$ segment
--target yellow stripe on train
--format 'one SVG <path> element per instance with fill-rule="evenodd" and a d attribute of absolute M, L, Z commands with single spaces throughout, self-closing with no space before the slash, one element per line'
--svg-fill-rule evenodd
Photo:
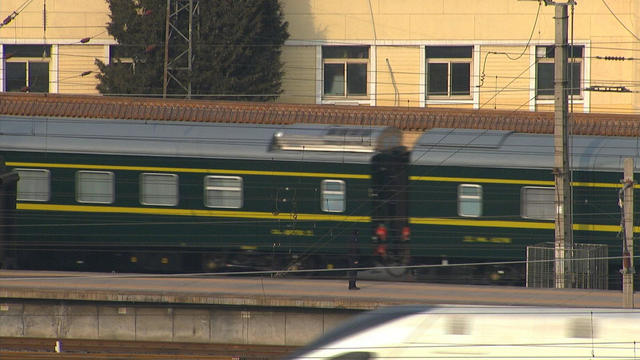
<path fill-rule="evenodd" d="M 272 171 L 239 170 L 229 169 L 214 169 L 192 168 L 157 167 L 105 165 L 77 164 L 34 163 L 30 162 L 7 162 L 6 166 L 17 167 L 44 168 L 90 169 L 88 170 L 113 170 L 158 172 L 183 173 L 223 174 L 242 175 L 286 176 L 309 177 L 332 178 L 361 179 L 370 179 L 370 175 L 356 174 L 330 173 L 300 172 Z"/>
<path fill-rule="evenodd" d="M 463 219 L 431 218 L 410 218 L 410 224 L 433 225 L 458 226 L 479 227 L 513 228 L 534 229 L 542 229 L 553 230 L 555 226 L 554 222 L 516 221 L 475 220 Z M 621 227 L 617 225 L 582 224 L 573 224 L 573 230 L 578 231 L 620 232 Z M 634 227 L 634 231 L 640 231 L 640 227 Z"/>
<path fill-rule="evenodd" d="M 64 205 L 29 203 L 17 203 L 17 209 L 22 210 L 51 211 L 74 212 L 111 213 L 120 213 L 154 215 L 181 216 L 214 217 L 224 217 L 260 219 L 311 221 L 369 222 L 372 219 L 368 216 L 357 216 L 318 214 L 285 213 L 258 212 L 240 211 L 214 210 L 182 209 L 153 208 L 111 206 Z"/>
<path fill-rule="evenodd" d="M 484 178 L 445 177 L 425 176 L 410 176 L 409 179 L 413 181 L 449 182 L 472 183 L 510 184 L 521 185 L 554 186 L 554 181 L 517 179 L 506 179 Z M 608 183 L 586 182 L 572 182 L 571 185 L 575 187 L 590 187 L 613 188 L 622 188 L 622 183 Z M 634 188 L 640 188 L 640 185 L 634 185 Z"/>
<path fill-rule="evenodd" d="M 63 205 L 32 203 L 17 203 L 17 209 L 23 210 L 76 212 L 111 213 L 120 213 L 175 216 L 220 217 L 283 220 L 312 221 L 329 221 L 366 223 L 371 222 L 371 216 L 330 215 L 328 214 L 280 213 L 239 211 L 217 210 L 179 209 L 132 207 L 102 206 L 72 205 Z M 429 225 L 456 226 L 479 227 L 537 229 L 554 230 L 554 222 L 480 220 L 413 217 L 409 219 L 410 224 Z M 613 225 L 583 224 L 573 224 L 573 230 L 580 231 L 619 232 L 621 226 Z M 640 232 L 640 227 L 634 227 L 634 231 Z"/>

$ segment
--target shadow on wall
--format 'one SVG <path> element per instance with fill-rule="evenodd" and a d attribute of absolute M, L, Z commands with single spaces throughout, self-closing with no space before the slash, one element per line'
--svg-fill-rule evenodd
<path fill-rule="evenodd" d="M 284 65 L 283 90 L 278 102 L 285 103 L 293 103 L 312 104 L 316 103 L 316 96 L 321 90 L 322 79 L 321 70 L 322 63 L 317 63 L 317 48 L 326 38 L 326 28 L 320 28 L 316 22 L 312 12 L 315 0 L 280 0 L 284 18 L 289 24 L 288 29 L 290 36 L 283 50 L 281 59 Z"/>

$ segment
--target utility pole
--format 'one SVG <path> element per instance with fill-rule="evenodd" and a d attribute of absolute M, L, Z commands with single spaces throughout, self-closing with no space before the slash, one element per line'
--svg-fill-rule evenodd
<path fill-rule="evenodd" d="M 634 163 L 632 158 L 625 158 L 624 163 L 624 178 L 622 181 L 623 185 L 619 196 L 622 213 L 622 234 L 623 238 L 622 267 L 621 271 L 623 278 L 623 304 L 624 308 L 634 308 L 634 285 L 633 280 L 634 274 L 633 255 L 634 257 L 633 246 L 633 184 L 634 182 L 633 177 Z"/>
<path fill-rule="evenodd" d="M 163 98 L 166 98 L 168 86 L 171 81 L 175 82 L 179 87 L 183 89 L 188 99 L 191 99 L 191 83 L 193 59 L 192 43 L 193 27 L 193 21 L 194 15 L 198 13 L 198 0 L 167 0 L 165 31 L 164 66 L 163 81 Z"/>
<path fill-rule="evenodd" d="M 572 202 L 570 176 L 568 142 L 569 138 L 568 119 L 568 92 L 567 88 L 568 78 L 568 5 L 575 5 L 575 1 L 571 0 L 564 3 L 557 3 L 549 0 L 545 0 L 545 5 L 555 5 L 555 21 L 554 96 L 555 105 L 554 110 L 554 162 L 555 196 L 554 200 L 555 210 L 555 288 L 564 288 L 573 286 L 568 279 L 571 272 L 571 267 L 573 244 L 572 227 Z"/>

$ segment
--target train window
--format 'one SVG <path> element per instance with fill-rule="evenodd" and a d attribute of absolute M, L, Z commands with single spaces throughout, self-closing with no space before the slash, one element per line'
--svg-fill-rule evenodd
<path fill-rule="evenodd" d="M 100 203 L 104 204 L 113 203 L 115 199 L 115 178 L 114 173 L 105 171 L 85 171 L 83 170 L 76 173 L 76 201 L 83 203 Z"/>
<path fill-rule="evenodd" d="M 554 197 L 555 191 L 553 187 L 523 187 L 521 190 L 521 216 L 524 218 L 543 220 L 552 220 L 555 218 L 554 203 Z"/>
<path fill-rule="evenodd" d="M 345 182 L 341 180 L 323 180 L 321 183 L 321 210 L 327 212 L 344 212 L 346 208 L 346 189 Z"/>
<path fill-rule="evenodd" d="M 204 181 L 205 195 L 204 193 L 205 204 L 207 207 L 228 208 L 241 208 L 243 204 L 243 182 L 241 177 L 225 176 L 206 176 Z"/>
<path fill-rule="evenodd" d="M 175 206 L 178 204 L 178 176 L 174 174 L 146 173 L 142 173 L 140 176 L 140 203 L 144 205 Z"/>
<path fill-rule="evenodd" d="M 50 200 L 50 171 L 45 169 L 15 169 L 18 172 L 19 178 L 17 185 L 17 200 L 22 201 L 38 201 L 45 202 Z"/>
<path fill-rule="evenodd" d="M 482 186 L 473 184 L 462 184 L 458 186 L 458 215 L 466 217 L 478 217 L 482 215 Z"/>

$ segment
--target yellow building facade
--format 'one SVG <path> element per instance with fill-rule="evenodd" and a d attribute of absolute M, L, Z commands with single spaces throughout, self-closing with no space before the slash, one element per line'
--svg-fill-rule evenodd
<path fill-rule="evenodd" d="M 555 5 L 537 1 L 515 0 L 350 0 L 282 0 L 291 35 L 283 55 L 285 65 L 284 92 L 279 101 L 302 103 L 349 104 L 388 106 L 451 107 L 478 109 L 512 109 L 536 111 L 553 109 L 553 61 L 555 34 Z M 574 111 L 597 112 L 637 113 L 640 106 L 639 89 L 640 2 L 633 0 L 607 0 L 603 1 L 583 1 L 568 9 L 569 40 L 572 44 L 570 62 L 571 105 Z"/>
<path fill-rule="evenodd" d="M 97 94 L 95 74 L 98 70 L 94 59 L 108 61 L 110 45 L 114 45 L 115 41 L 108 34 L 105 27 L 109 19 L 108 6 L 104 0 L 1 0 L 0 5 L 0 43 L 0 91 L 21 91 L 63 93 Z"/>
<path fill-rule="evenodd" d="M 283 92 L 278 102 L 291 103 L 418 107 L 452 107 L 474 109 L 553 110 L 553 61 L 555 29 L 555 6 L 531 0 L 281 0 L 290 35 L 282 51 L 284 66 Z M 108 34 L 105 27 L 109 20 L 108 6 L 105 0 L 1 0 L 0 6 L 0 50 L 0 91 L 20 91 L 97 94 L 95 58 L 108 63 L 114 41 Z M 640 108 L 640 67 L 640 3 L 636 0 L 581 1 L 569 9 L 571 107 L 573 111 L 588 112 L 637 113 Z"/>

